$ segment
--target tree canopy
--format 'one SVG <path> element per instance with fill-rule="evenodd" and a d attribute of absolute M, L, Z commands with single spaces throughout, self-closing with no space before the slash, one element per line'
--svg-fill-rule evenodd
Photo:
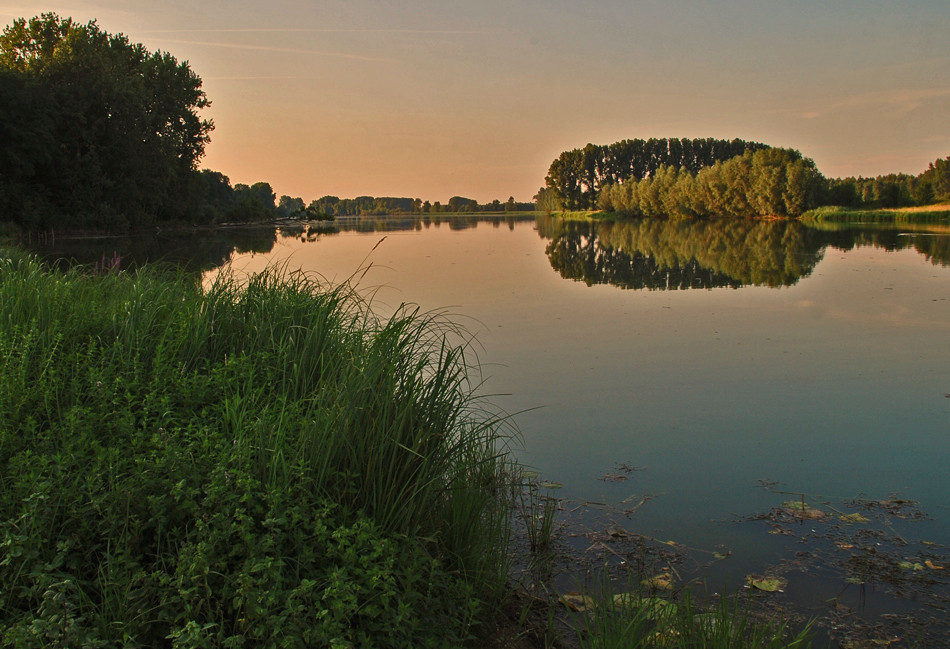
<path fill-rule="evenodd" d="M 583 149 L 575 149 L 561 153 L 551 164 L 545 180 L 545 187 L 550 188 L 558 201 L 567 209 L 583 209 L 595 207 L 600 191 L 611 185 L 650 177 L 662 166 L 681 168 L 693 173 L 704 167 L 732 158 L 745 152 L 768 148 L 765 144 L 740 140 L 653 138 L 647 140 L 638 139 L 624 140 L 608 145 L 587 144 Z"/>
<path fill-rule="evenodd" d="M 705 217 L 710 216 L 743 217 L 770 216 L 797 217 L 807 210 L 819 206 L 825 180 L 810 159 L 803 158 L 797 150 L 766 148 L 744 153 L 728 160 L 704 167 L 694 174 L 684 167 L 661 166 L 649 177 L 608 186 L 598 195 L 598 205 L 601 209 L 639 216 Z"/>
<path fill-rule="evenodd" d="M 888 208 L 929 204 L 950 199 L 950 157 L 936 160 L 920 175 L 892 174 L 870 178 L 825 178 L 810 159 L 793 149 L 773 148 L 764 144 L 739 140 L 651 138 L 624 140 L 606 146 L 589 144 L 583 148 L 563 152 L 550 165 L 544 184 L 535 197 L 537 209 L 548 213 L 565 209 L 596 209 L 636 216 L 659 217 L 696 217 L 715 216 L 738 217 L 773 216 L 796 217 L 811 209 L 825 205 L 868 208 Z"/>
<path fill-rule="evenodd" d="M 199 111 L 209 105 L 200 79 L 185 62 L 179 62 L 167 52 L 150 52 L 121 34 L 112 35 L 100 29 L 95 20 L 84 24 L 46 12 L 38 17 L 16 20 L 0 34 L 0 137 L 5 142 L 0 162 L 0 209 L 7 218 L 30 230 L 61 225 L 82 228 L 109 228 L 156 223 L 184 218 L 194 205 L 186 199 L 194 195 L 197 163 L 202 156 L 214 124 L 200 117 Z"/>

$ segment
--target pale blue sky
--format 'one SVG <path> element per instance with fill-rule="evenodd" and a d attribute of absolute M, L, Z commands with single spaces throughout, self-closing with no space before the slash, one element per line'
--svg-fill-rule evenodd
<path fill-rule="evenodd" d="M 800 149 L 828 176 L 918 173 L 938 157 L 950 156 L 950 0 L 702 1 L 537 0 L 423 1 L 324 0 L 223 1 L 81 0 L 70 2 L 0 4 L 0 23 L 50 10 L 83 21 L 96 17 L 103 28 L 191 62 L 214 105 L 206 112 L 217 124 L 203 165 L 225 172 L 234 182 L 270 181 L 276 191 L 310 200 L 323 195 L 393 195 L 445 201 L 451 196 L 528 200 L 542 184 L 549 162 L 565 149 L 638 137 L 734 137 Z"/>

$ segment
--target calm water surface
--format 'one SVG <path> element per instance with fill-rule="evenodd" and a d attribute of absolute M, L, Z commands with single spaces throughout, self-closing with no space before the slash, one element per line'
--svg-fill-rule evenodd
<path fill-rule="evenodd" d="M 928 520 L 887 518 L 886 526 L 908 542 L 901 558 L 941 560 L 950 544 L 950 253 L 948 229 L 817 231 L 796 224 L 636 222 L 624 225 L 565 224 L 541 218 L 458 222 L 342 223 L 331 232 L 271 231 L 230 254 L 225 243 L 197 267 L 209 268 L 226 256 L 237 272 L 254 272 L 276 263 L 318 274 L 335 284 L 359 274 L 359 286 L 384 315 L 405 302 L 448 313 L 476 336 L 486 381 L 483 389 L 497 405 L 515 414 L 523 439 L 516 453 L 545 479 L 563 484 L 564 516 L 584 530 L 610 525 L 709 554 L 714 550 L 731 555 L 700 570 L 712 588 L 741 586 L 746 574 L 780 570 L 790 581 L 787 592 L 819 613 L 829 597 L 851 598 L 869 610 L 893 608 L 893 588 L 871 577 L 863 588 L 842 581 L 844 574 L 818 565 L 788 566 L 802 548 L 802 522 L 746 520 L 765 513 L 800 494 L 832 514 L 862 511 L 849 500 L 916 500 Z M 826 525 L 814 534 L 828 563 L 851 561 L 833 553 L 834 534 L 860 534 L 843 525 Z M 596 537 L 575 537 L 581 551 Z M 767 533 L 789 528 L 795 535 Z M 855 543 L 880 543 L 869 536 Z"/>

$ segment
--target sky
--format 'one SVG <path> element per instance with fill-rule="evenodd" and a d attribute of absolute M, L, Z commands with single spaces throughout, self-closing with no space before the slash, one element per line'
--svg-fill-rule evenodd
<path fill-rule="evenodd" d="M 83 22 L 96 18 L 101 28 L 188 62 L 201 79 L 212 105 L 201 113 L 216 124 L 201 166 L 223 172 L 233 183 L 269 182 L 276 192 L 311 200 L 324 196 L 404 196 L 444 202 L 457 195 L 489 203 L 492 199 L 529 201 L 542 185 L 550 163 L 564 150 L 638 137 L 737 138 L 800 150 L 828 177 L 871 176 L 895 172 L 918 174 L 932 161 L 950 156 L 950 0 L 357 0 L 83 0 L 45 3 L 0 1 L 0 24 L 50 11 Z"/>

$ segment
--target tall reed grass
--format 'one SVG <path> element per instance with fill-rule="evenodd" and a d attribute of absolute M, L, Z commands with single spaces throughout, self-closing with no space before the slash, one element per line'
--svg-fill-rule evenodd
<path fill-rule="evenodd" d="M 505 587 L 509 506 L 507 437 L 511 428 L 480 399 L 465 333 L 440 317 L 408 307 L 383 320 L 348 286 L 329 288 L 302 274 L 269 270 L 242 281 L 225 272 L 207 289 L 193 276 L 151 268 L 121 273 L 85 268 L 57 272 L 26 256 L 4 252 L 0 264 L 0 645 L 167 646 L 446 646 L 468 642 Z"/>

